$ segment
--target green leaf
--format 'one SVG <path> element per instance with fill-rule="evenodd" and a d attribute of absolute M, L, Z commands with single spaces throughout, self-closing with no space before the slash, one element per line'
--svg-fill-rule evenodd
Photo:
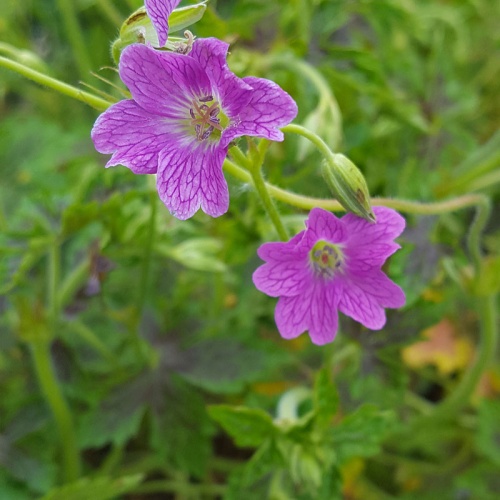
<path fill-rule="evenodd" d="M 344 463 L 352 458 L 363 457 L 369 457 L 378 453 L 380 449 L 380 444 L 386 435 L 394 418 L 392 413 L 385 411 L 381 411 L 375 406 L 370 404 L 366 404 L 342 420 L 340 424 L 332 429 L 330 435 L 333 445 L 338 457 L 339 463 Z"/>
<path fill-rule="evenodd" d="M 242 389 L 244 383 L 255 380 L 261 373 L 263 366 L 263 352 L 246 348 L 242 343 L 228 339 L 211 339 L 196 344 L 178 355 L 182 365 L 176 370 L 186 379 L 192 383 L 207 390 L 218 392 L 234 393 Z"/>
<path fill-rule="evenodd" d="M 199 271 L 220 272 L 226 271 L 226 267 L 224 263 L 217 259 L 215 255 L 222 249 L 222 245 L 221 241 L 211 238 L 191 238 L 174 247 L 163 245 L 157 245 L 157 250 L 162 254 L 177 261 L 190 269 L 194 269 Z"/>
<path fill-rule="evenodd" d="M 275 429 L 272 419 L 269 414 L 260 409 L 255 409 L 244 407 L 237 407 L 226 405 L 213 405 L 208 407 L 208 414 L 215 420 L 231 435 L 237 445 L 243 447 L 255 447 L 260 445 L 267 438 L 273 436 Z"/>
<path fill-rule="evenodd" d="M 136 475 L 125 476 L 116 479 L 108 477 L 85 478 L 70 484 L 54 489 L 40 499 L 41 500 L 102 500 L 114 500 L 119 495 L 126 493 L 133 489 L 143 480 L 143 474 L 134 474 Z"/>
<path fill-rule="evenodd" d="M 320 428 L 327 428 L 330 424 L 333 417 L 337 410 L 339 402 L 338 394 L 332 380 L 330 368 L 323 368 L 318 372 L 316 376 L 313 395 L 315 414 L 315 424 Z"/>

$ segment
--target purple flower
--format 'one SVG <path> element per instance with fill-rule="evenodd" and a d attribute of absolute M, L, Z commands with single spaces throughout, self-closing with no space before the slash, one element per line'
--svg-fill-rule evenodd
<path fill-rule="evenodd" d="M 173 10 L 177 7 L 181 0 L 145 0 L 146 11 L 158 35 L 159 42 L 159 46 L 163 47 L 167 41 L 169 24 L 168 26 L 168 19 Z"/>
<path fill-rule="evenodd" d="M 119 67 L 120 76 L 131 92 L 132 99 L 115 103 L 97 119 L 91 134 L 96 148 L 99 152 L 113 155 L 105 166 L 123 164 L 138 174 L 157 174 L 157 186 L 160 197 L 172 214 L 181 219 L 188 219 L 201 207 L 204 212 L 214 217 L 220 216 L 227 211 L 229 202 L 228 188 L 222 172 L 222 165 L 232 140 L 243 135 L 257 136 L 277 141 L 283 140 L 283 134 L 278 128 L 289 123 L 297 115 L 297 107 L 292 98 L 272 81 L 254 77 L 237 78 L 227 67 L 226 59 L 228 44 L 214 38 L 196 40 L 189 55 L 154 50 L 146 45 L 134 44 L 125 48 L 121 55 Z"/>
<path fill-rule="evenodd" d="M 401 288 L 395 284 L 382 272 L 381 267 L 387 258 L 401 247 L 393 241 L 404 229 L 405 221 L 396 211 L 385 207 L 373 207 L 377 222 L 371 223 L 350 213 L 340 219 L 331 213 L 319 208 L 312 209 L 306 224 L 306 229 L 287 242 L 264 243 L 258 250 L 258 255 L 266 262 L 253 273 L 254 284 L 261 291 L 273 297 L 280 297 L 275 310 L 275 319 L 280 334 L 287 339 L 295 338 L 308 329 L 313 343 L 320 345 L 333 341 L 338 327 L 338 310 L 373 330 L 382 329 L 386 320 L 384 308 L 397 308 L 404 305 L 405 297 Z"/>

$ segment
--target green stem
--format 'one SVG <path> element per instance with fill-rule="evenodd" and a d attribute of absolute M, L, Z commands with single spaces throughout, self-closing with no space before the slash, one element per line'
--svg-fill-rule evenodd
<path fill-rule="evenodd" d="M 152 352 L 148 347 L 147 343 L 141 338 L 139 331 L 139 327 L 144 307 L 146 302 L 150 276 L 151 263 L 153 254 L 153 250 L 156 231 L 157 195 L 156 191 L 149 192 L 150 202 L 150 216 L 142 261 L 140 282 L 137 300 L 137 306 L 135 312 L 135 320 L 132 328 L 132 339 L 136 353 L 139 359 L 144 360 L 149 366 L 153 366 L 157 360 L 151 356 Z"/>
<path fill-rule="evenodd" d="M 50 339 L 54 337 L 58 329 L 60 306 L 58 292 L 60 280 L 60 248 L 59 241 L 55 239 L 50 249 L 49 254 L 47 283 L 48 287 L 47 294 L 48 299 L 47 308 L 49 312 L 49 321 L 51 333 L 49 338 L 37 338 L 31 344 L 35 370 L 42 392 L 50 407 L 56 421 L 61 444 L 63 468 L 65 481 L 70 482 L 78 478 L 80 471 L 80 461 L 75 433 L 71 414 L 59 386 L 51 358 L 50 347 Z"/>
<path fill-rule="evenodd" d="M 70 411 L 63 396 L 55 374 L 54 368 L 51 360 L 50 347 L 50 343 L 45 340 L 36 340 L 30 344 L 32 352 L 36 374 L 42 391 L 50 407 L 55 419 L 58 429 L 62 453 L 62 462 L 65 482 L 73 482 L 79 477 L 80 471 L 80 460 L 77 443 L 76 436 Z"/>
<path fill-rule="evenodd" d="M 80 101 L 100 111 L 107 109 L 112 103 L 98 97 L 89 93 L 44 74 L 30 68 L 24 65 L 4 57 L 0 56 L 0 67 L 4 67 L 13 71 L 31 80 L 72 98 Z"/>
<path fill-rule="evenodd" d="M 264 158 L 268 145 L 268 141 L 262 141 L 257 148 L 253 142 L 249 142 L 249 156 L 247 157 L 237 146 L 233 146 L 230 150 L 231 156 L 241 165 L 245 167 L 247 171 L 227 160 L 226 161 L 229 168 L 233 167 L 236 172 L 243 173 L 245 181 L 252 184 L 260 198 L 281 240 L 286 241 L 289 239 L 288 233 L 282 222 L 281 218 L 272 198 L 271 197 L 268 190 L 269 184 L 264 181 L 261 170 Z"/>
<path fill-rule="evenodd" d="M 317 135 L 313 132 L 302 126 L 295 124 L 290 124 L 280 129 L 286 133 L 291 133 L 305 137 L 307 139 L 316 146 L 318 150 L 322 153 L 326 160 L 330 163 L 335 163 L 334 155 L 329 146 Z"/>
<path fill-rule="evenodd" d="M 66 328 L 72 331 L 96 350 L 105 359 L 115 368 L 119 368 L 120 364 L 119 360 L 112 351 L 111 352 L 108 348 L 94 332 L 84 324 L 77 320 L 66 322 Z"/>
<path fill-rule="evenodd" d="M 436 215 L 452 212 L 481 204 L 484 197 L 478 194 L 468 194 L 447 200 L 429 203 L 379 197 L 371 199 L 372 205 L 389 207 L 405 213 L 409 213 L 421 215 Z M 271 196 L 275 199 L 300 209 L 309 210 L 316 207 L 320 207 L 332 211 L 343 211 L 342 206 L 335 200 L 305 196 L 290 192 L 266 182 L 266 186 Z M 252 176 L 246 171 L 226 158 L 224 162 L 224 169 L 229 173 L 243 182 L 253 184 Z"/>
<path fill-rule="evenodd" d="M 66 34 L 73 51 L 73 55 L 78 67 L 81 79 L 86 79 L 90 74 L 92 67 L 87 51 L 85 42 L 75 9 L 76 4 L 78 3 L 73 0 L 58 0 L 58 6 L 62 16 L 66 31 Z"/>
<path fill-rule="evenodd" d="M 157 199 L 158 199 L 156 190 L 150 192 L 149 196 L 150 200 L 150 217 L 148 226 L 148 230 L 144 247 L 144 253 L 142 261 L 142 266 L 138 300 L 137 302 L 138 314 L 139 318 L 140 318 L 146 299 L 149 281 L 152 256 L 156 230 Z"/>
<path fill-rule="evenodd" d="M 482 258 L 481 253 L 481 236 L 489 218 L 491 211 L 491 202 L 485 195 L 476 195 L 477 200 L 476 207 L 476 215 L 474 220 L 470 227 L 468 234 L 467 243 L 476 272 L 476 276 L 478 276 L 480 271 Z"/>
<path fill-rule="evenodd" d="M 260 168 L 253 168 L 251 172 L 254 187 L 260 198 L 279 236 L 282 241 L 288 241 L 289 237 L 288 233 L 284 226 L 280 216 L 272 199 L 268 191 L 266 183 L 263 178 Z"/>

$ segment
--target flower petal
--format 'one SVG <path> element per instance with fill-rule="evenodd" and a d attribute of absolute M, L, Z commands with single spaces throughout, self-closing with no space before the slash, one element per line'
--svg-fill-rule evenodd
<path fill-rule="evenodd" d="M 164 46 L 167 40 L 168 32 L 168 19 L 171 13 L 180 2 L 180 0 L 145 0 L 145 5 L 148 16 L 151 20 L 154 27 L 158 35 L 160 48 Z"/>
<path fill-rule="evenodd" d="M 334 340 L 338 327 L 338 320 L 337 307 L 338 297 L 335 288 L 316 283 L 306 289 L 302 295 L 291 297 L 280 297 L 275 312 L 275 320 L 280 334 L 287 339 L 295 338 L 308 329 L 313 344 L 322 345 Z"/>
<path fill-rule="evenodd" d="M 166 148 L 160 153 L 157 180 L 157 185 L 159 196 L 172 214 L 179 219 L 184 220 L 190 218 L 201 207 L 204 212 L 213 217 L 218 217 L 227 211 L 229 204 L 229 197 L 228 188 L 222 172 L 222 165 L 227 151 L 216 144 L 194 143 L 193 144 Z"/>
<path fill-rule="evenodd" d="M 156 115 L 150 113 L 140 107 L 133 100 L 124 100 L 113 105 L 98 117 L 91 132 L 95 147 L 100 153 L 113 155 L 106 165 L 107 167 L 121 164 L 126 166 L 137 174 L 153 174 L 157 172 L 158 160 L 158 153 L 176 138 L 172 128 Z"/>
<path fill-rule="evenodd" d="M 379 269 L 374 269 L 367 273 L 365 272 L 361 273 L 357 276 L 351 275 L 352 282 L 365 293 L 370 295 L 376 299 L 378 304 L 385 308 L 399 308 L 404 306 L 406 300 L 404 292 L 400 287 L 387 277 L 385 273 Z"/>
<path fill-rule="evenodd" d="M 252 87 L 251 100 L 232 121 L 232 125 L 224 131 L 221 141 L 222 145 L 227 145 L 232 140 L 240 136 L 245 135 L 261 137 L 276 141 L 282 141 L 284 137 L 279 128 L 291 122 L 297 116 L 297 105 L 290 95 L 275 83 L 267 79 L 252 77 L 246 77 L 242 80 Z"/>
<path fill-rule="evenodd" d="M 261 258 L 265 255 L 268 262 L 257 269 L 253 274 L 253 281 L 257 289 L 270 296 L 274 297 L 281 296 L 293 296 L 301 294 L 304 288 L 308 286 L 311 276 L 307 266 L 307 255 L 303 252 L 298 252 L 288 243 L 267 243 L 261 246 L 259 250 L 259 255 Z"/>
<path fill-rule="evenodd" d="M 382 242 L 386 243 L 392 241 L 402 233 L 405 227 L 405 219 L 394 210 L 387 207 L 377 206 L 372 208 L 376 218 L 376 223 L 372 223 L 351 213 L 346 214 L 342 219 L 348 228 L 350 235 L 349 240 L 349 244 L 354 246 L 361 245 L 373 244 Z"/>
<path fill-rule="evenodd" d="M 211 81 L 214 88 L 218 91 L 221 104 L 224 112 L 230 119 L 238 114 L 242 108 L 246 106 L 250 100 L 252 95 L 252 87 L 239 78 L 230 71 L 226 61 L 227 53 L 229 45 L 215 38 L 196 39 L 189 56 L 195 59 L 205 71 Z"/>
<path fill-rule="evenodd" d="M 189 110 L 193 99 L 208 95 L 212 92 L 210 81 L 205 72 L 195 60 L 185 55 L 157 50 L 142 44 L 132 44 L 125 48 L 122 53 L 119 65 L 120 77 L 129 89 L 134 100 L 143 108 L 153 114 L 179 119 L 189 119 Z"/>
<path fill-rule="evenodd" d="M 379 330 L 385 325 L 386 319 L 384 307 L 388 307 L 395 308 L 403 306 L 405 302 L 405 297 L 401 288 L 390 280 L 381 270 L 374 270 L 369 273 L 365 273 L 359 276 L 347 276 L 339 285 L 342 289 L 339 305 L 339 310 L 370 329 L 375 330 Z"/>
<path fill-rule="evenodd" d="M 306 222 L 307 228 L 304 238 L 304 242 L 310 250 L 317 241 L 322 239 L 334 243 L 342 243 L 347 239 L 348 233 L 342 219 L 338 218 L 332 213 L 320 208 L 312 209 Z"/>
<path fill-rule="evenodd" d="M 358 270 L 363 270 L 367 271 L 375 267 L 380 267 L 387 259 L 391 255 L 401 247 L 393 241 L 404 230 L 405 222 L 404 218 L 395 211 L 386 207 L 374 207 L 373 210 L 377 220 L 376 223 L 371 223 L 362 218 L 349 213 L 342 218 L 349 232 L 349 236 L 346 254 L 350 262 L 355 263 Z"/>

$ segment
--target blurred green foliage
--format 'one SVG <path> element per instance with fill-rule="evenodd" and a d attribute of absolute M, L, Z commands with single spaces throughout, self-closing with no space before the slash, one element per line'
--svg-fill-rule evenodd
<path fill-rule="evenodd" d="M 289 342 L 280 339 L 273 321 L 274 300 L 255 291 L 251 279 L 259 243 L 277 238 L 256 197 L 249 188 L 230 178 L 231 208 L 226 216 L 214 220 L 200 213 L 187 222 L 174 219 L 158 201 L 152 180 L 120 167 L 104 170 L 105 158 L 95 153 L 89 134 L 97 113 L 0 67 L 0 499 L 212 498 L 245 499 L 494 499 L 498 490 L 500 369 L 497 363 L 486 372 L 470 406 L 453 420 L 410 436 L 407 423 L 452 392 L 463 373 L 444 375 L 431 364 L 412 370 L 402 361 L 401 349 L 419 340 L 420 331 L 449 317 L 460 336 L 478 342 L 478 323 L 470 288 L 471 271 L 464 242 L 472 216 L 465 211 L 436 217 L 408 217 L 409 227 L 401 239 L 404 249 L 389 261 L 388 270 L 409 296 L 406 309 L 388 312 L 388 325 L 380 332 L 369 332 L 345 320 L 334 344 L 319 349 L 304 338 Z M 239 76 L 252 75 L 274 79 L 294 97 L 300 107 L 297 122 L 308 126 L 362 169 L 372 195 L 433 201 L 467 193 L 486 193 L 498 210 L 500 172 L 498 23 L 500 4 L 486 0 L 212 0 L 202 20 L 191 28 L 197 37 L 216 36 L 232 43 L 229 65 Z M 68 82 L 122 98 L 118 91 L 100 78 L 121 87 L 109 50 L 123 20 L 143 3 L 138 0 L 5 0 L 0 11 L 0 54 Z M 37 343 L 49 343 L 55 375 L 70 409 L 82 462 L 82 478 L 63 486 L 58 428 L 38 383 L 30 352 Z M 321 179 L 319 154 L 302 141 L 288 135 L 286 142 L 271 146 L 264 168 L 269 181 L 305 195 L 329 197 Z M 500 226 L 493 216 L 483 243 L 488 253 L 474 294 L 495 294 L 500 286 Z M 305 214 L 279 206 L 288 226 L 300 229 Z M 303 391 L 293 414 L 279 414 L 296 389 Z"/>

